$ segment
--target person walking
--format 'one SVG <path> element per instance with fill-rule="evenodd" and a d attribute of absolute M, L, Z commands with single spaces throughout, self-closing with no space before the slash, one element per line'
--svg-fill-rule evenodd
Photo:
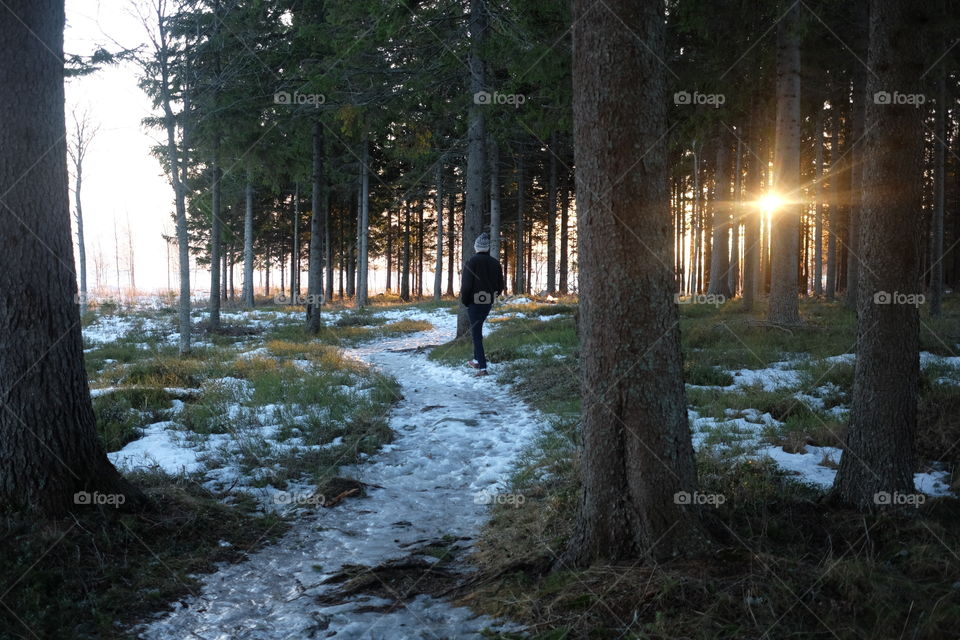
<path fill-rule="evenodd" d="M 487 376 L 487 361 L 484 353 L 482 328 L 496 298 L 504 289 L 504 278 L 501 263 L 490 255 L 490 236 L 485 231 L 477 237 L 474 243 L 475 255 L 466 263 L 463 273 L 460 294 L 461 302 L 467 309 L 474 349 L 474 359 L 466 363 L 477 370 L 476 376 Z"/>

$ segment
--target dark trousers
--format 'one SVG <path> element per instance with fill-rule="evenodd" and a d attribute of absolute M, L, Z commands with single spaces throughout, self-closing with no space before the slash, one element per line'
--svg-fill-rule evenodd
<path fill-rule="evenodd" d="M 492 308 L 492 304 L 470 304 L 467 310 L 469 319 L 471 326 L 471 334 L 474 346 L 474 359 L 478 364 L 478 368 L 485 369 L 487 365 L 483 345 L 482 328 L 484 322 Z"/>

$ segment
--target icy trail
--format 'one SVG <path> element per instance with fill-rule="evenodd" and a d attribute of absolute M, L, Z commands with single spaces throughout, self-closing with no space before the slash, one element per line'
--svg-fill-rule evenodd
<path fill-rule="evenodd" d="M 476 494 L 501 490 L 512 460 L 540 427 L 538 414 L 510 397 L 491 377 L 481 379 L 428 361 L 424 355 L 396 350 L 444 342 L 452 337 L 456 318 L 442 312 L 429 314 L 435 330 L 381 341 L 348 351 L 395 377 L 401 383 L 403 399 L 393 407 L 389 420 L 397 438 L 363 464 L 342 469 L 342 475 L 384 487 L 369 489 L 366 498 L 350 499 L 331 509 L 303 510 L 286 536 L 240 563 L 222 567 L 214 573 L 203 577 L 198 597 L 188 597 L 175 609 L 139 631 L 147 639 L 262 640 L 317 638 L 474 638 L 495 622 L 429 596 L 419 596 L 405 607 L 391 613 L 361 612 L 358 608 L 387 604 L 386 600 L 362 595 L 344 605 L 322 606 L 315 599 L 336 586 L 316 586 L 346 564 L 379 565 L 446 536 L 473 538 L 487 517 L 489 507 Z"/>

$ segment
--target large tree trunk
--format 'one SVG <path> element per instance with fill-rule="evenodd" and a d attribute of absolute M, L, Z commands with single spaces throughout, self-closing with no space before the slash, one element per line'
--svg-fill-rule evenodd
<path fill-rule="evenodd" d="M 582 418 L 581 495 L 575 531 L 558 567 L 645 557 L 656 560 L 691 550 L 701 531 L 696 507 L 683 505 L 683 492 L 692 495 L 697 485 L 682 374 L 678 312 L 674 301 L 665 143 L 664 9 L 658 0 L 608 0 L 605 7 L 597 10 L 591 0 L 574 0 L 573 97 L 581 277 L 580 326 L 583 409 Z M 645 150 L 643 162 L 637 163 L 636 149 Z"/>
<path fill-rule="evenodd" d="M 254 307 L 253 254 L 253 190 L 252 179 L 248 171 L 245 187 L 244 241 L 244 254 L 242 296 L 243 304 L 248 308 Z"/>
<path fill-rule="evenodd" d="M 859 276 L 857 352 L 849 429 L 833 490 L 836 497 L 863 510 L 872 511 L 898 505 L 898 495 L 913 494 L 914 451 L 919 385 L 919 314 L 916 300 L 905 296 L 919 296 L 919 256 L 921 233 L 917 220 L 923 201 L 923 111 L 909 104 L 878 104 L 871 99 L 866 106 L 866 136 L 864 140 L 861 251 L 862 269 Z M 924 68 L 917 31 L 925 26 L 924 4 L 873 0 L 870 6 L 870 31 L 868 67 L 875 72 L 868 77 L 866 95 L 895 90 L 903 94 L 918 94 Z"/>
<path fill-rule="evenodd" d="M 487 107 L 475 100 L 470 106 L 468 118 L 468 145 L 466 179 L 466 199 L 464 208 L 461 251 L 462 264 L 465 268 L 466 263 L 473 254 L 473 245 L 476 238 L 481 232 L 483 219 L 483 179 L 486 160 L 485 154 L 486 126 L 484 111 Z M 486 0 L 470 0 L 470 53 L 469 57 L 470 85 L 470 93 L 474 95 L 485 90 L 485 63 L 483 57 L 487 27 Z M 459 310 L 456 336 L 461 337 L 468 333 L 470 325 L 465 306 L 458 305 Z"/>
<path fill-rule="evenodd" d="M 310 237 L 308 275 L 308 298 L 305 306 L 308 331 L 315 336 L 321 331 L 321 302 L 323 291 L 323 261 L 324 249 L 329 241 L 322 234 L 327 226 L 327 214 L 326 207 L 321 207 L 324 196 L 323 171 L 324 144 L 322 125 L 318 120 L 313 127 L 312 152 L 311 201 Z M 332 296 L 332 279 L 329 288 L 328 296 Z"/>
<path fill-rule="evenodd" d="M 773 217 L 771 235 L 771 289 L 767 317 L 770 322 L 781 324 L 798 324 L 800 320 L 798 298 L 799 221 L 800 217 L 799 190 L 800 160 L 800 71 L 799 4 L 793 4 L 778 24 L 777 72 L 778 76 L 777 89 L 778 93 L 775 176 L 775 186 L 780 195 L 789 199 L 790 203 L 783 206 Z"/>
<path fill-rule="evenodd" d="M 728 280 L 729 270 L 729 234 L 730 218 L 729 214 L 730 194 L 730 187 L 728 170 L 729 158 L 729 149 L 724 132 L 726 125 L 721 124 L 721 131 L 718 141 L 715 176 L 715 191 L 711 257 L 710 264 L 708 293 L 726 298 L 731 296 Z"/>
<path fill-rule="evenodd" d="M 70 226 L 63 76 L 64 3 L 60 0 L 7 0 L 6 9 L 13 14 L 0 21 L 0 114 L 0 184 L 3 190 L 3 205 L 0 209 L 0 394 L 0 507 L 58 515 L 82 505 L 107 501 L 129 508 L 141 505 L 146 499 L 110 465 L 98 436 L 83 360 L 83 347 Z M 76 492 L 99 493 L 87 500 Z"/>

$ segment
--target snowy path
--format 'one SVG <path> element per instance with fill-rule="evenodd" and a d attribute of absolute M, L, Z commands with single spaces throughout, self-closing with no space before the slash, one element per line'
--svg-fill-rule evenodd
<path fill-rule="evenodd" d="M 308 638 L 475 638 L 494 622 L 440 600 L 420 595 L 406 607 L 390 613 L 362 612 L 357 608 L 383 605 L 387 601 L 362 595 L 343 605 L 321 606 L 315 596 L 329 592 L 330 586 L 315 586 L 346 564 L 378 565 L 386 560 L 407 556 L 412 550 L 445 536 L 474 537 L 489 511 L 475 499 L 480 491 L 497 491 L 509 472 L 511 461 L 540 427 L 538 414 L 510 397 L 491 377 L 482 379 L 429 362 L 424 355 L 393 350 L 443 342 L 451 338 L 456 318 L 449 314 L 433 313 L 434 331 L 387 340 L 352 350 L 352 354 L 376 365 L 401 383 L 403 398 L 391 412 L 390 424 L 397 438 L 362 465 L 345 468 L 341 474 L 384 487 L 368 489 L 367 498 L 351 499 L 332 509 L 305 510 L 281 540 L 240 562 L 203 577 L 201 592 L 141 630 L 142 637 L 152 639 L 250 640 Z"/>

